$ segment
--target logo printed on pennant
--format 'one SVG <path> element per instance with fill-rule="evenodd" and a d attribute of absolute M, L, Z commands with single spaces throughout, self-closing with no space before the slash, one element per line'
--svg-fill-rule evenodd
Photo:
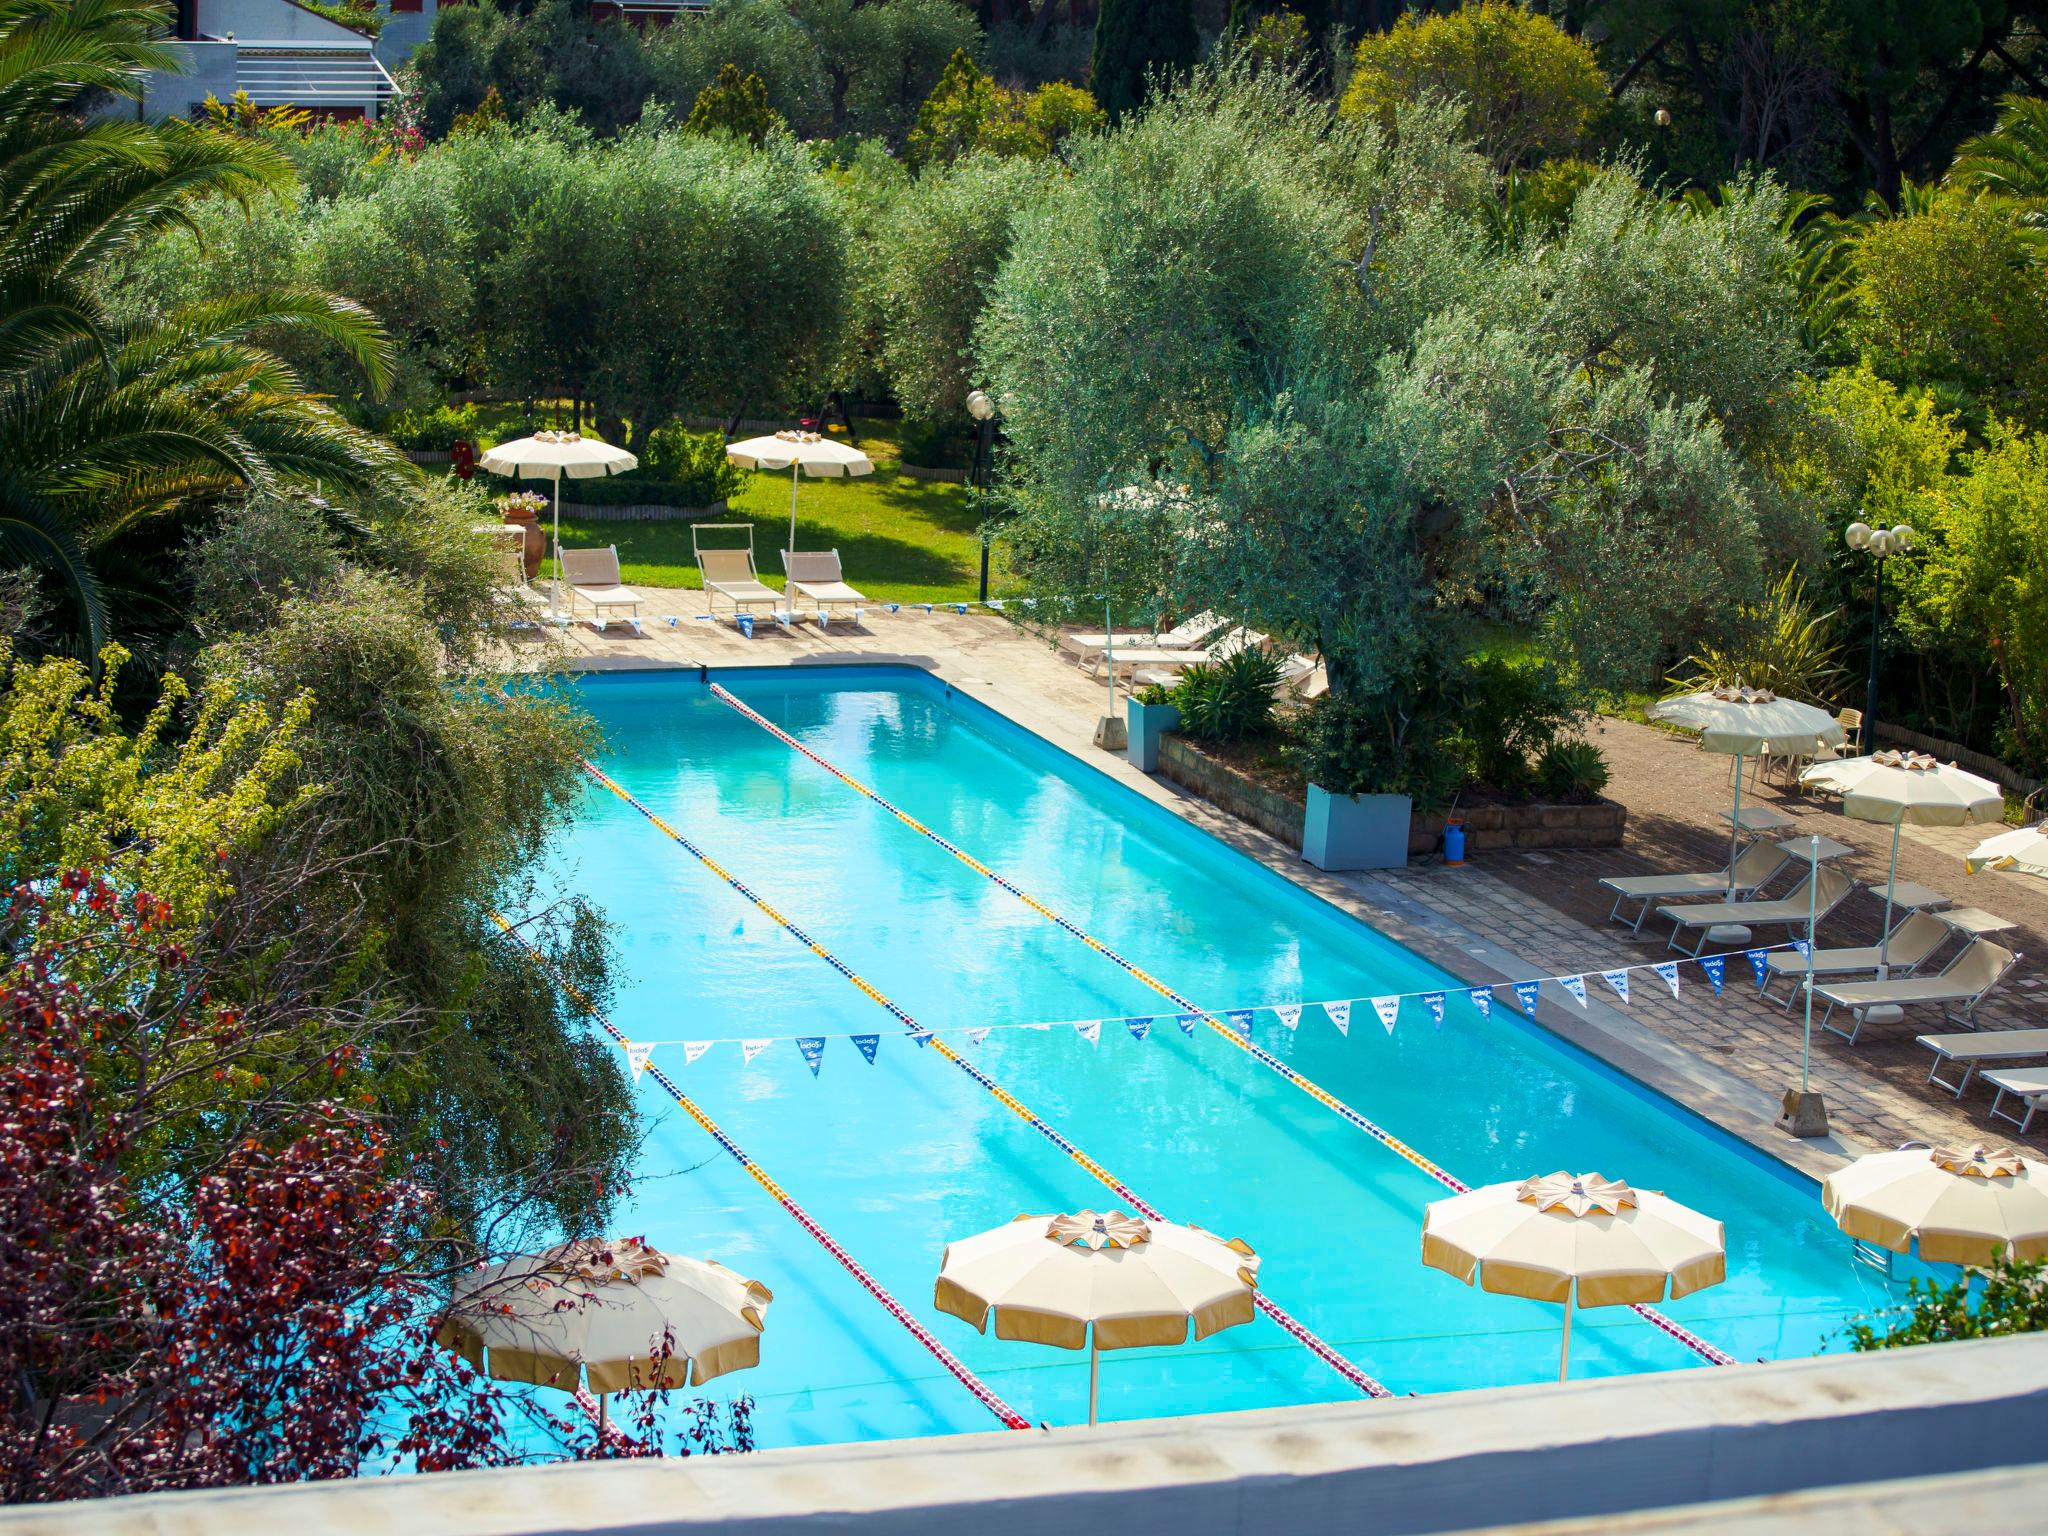
<path fill-rule="evenodd" d="M 1630 1002 L 1630 978 L 1626 968 L 1601 972 L 1602 978 L 1617 994 L 1624 1003 Z"/>
<path fill-rule="evenodd" d="M 871 1066 L 875 1063 L 880 1040 L 880 1034 L 852 1035 L 852 1042 Z"/>
<path fill-rule="evenodd" d="M 1391 1035 L 1395 1028 L 1400 1008 L 1400 997 L 1379 996 L 1371 999 L 1371 1004 L 1385 1030 Z"/>
<path fill-rule="evenodd" d="M 795 1043 L 814 1077 L 819 1077 L 825 1043 L 824 1037 L 798 1037 Z"/>
<path fill-rule="evenodd" d="M 762 1038 L 742 1040 L 743 1055 L 745 1064 L 751 1064 L 766 1047 L 773 1043 L 771 1039 Z"/>
<path fill-rule="evenodd" d="M 1296 1031 L 1303 1011 L 1302 1005 L 1289 1005 L 1276 1005 L 1275 1012 L 1282 1025 L 1290 1031 Z"/>
<path fill-rule="evenodd" d="M 686 1041 L 683 1046 L 686 1065 L 693 1064 L 703 1056 L 711 1047 L 713 1042 L 703 1041 Z"/>
<path fill-rule="evenodd" d="M 1587 1006 L 1587 995 L 1583 975 L 1571 975 L 1558 978 L 1560 982 L 1582 1008 Z"/>
<path fill-rule="evenodd" d="M 635 1083 L 639 1081 L 652 1055 L 653 1047 L 647 1044 L 632 1043 L 626 1046 L 625 1051 L 632 1078 Z"/>
<path fill-rule="evenodd" d="M 1445 1015 L 1446 993 L 1439 991 L 1423 993 L 1421 1000 L 1430 1013 L 1434 1027 L 1440 1029 Z"/>
<path fill-rule="evenodd" d="M 1093 1046 L 1099 1042 L 1101 1021 L 1097 1020 L 1082 1022 L 1074 1026 L 1079 1036 Z"/>
<path fill-rule="evenodd" d="M 1350 1001 L 1327 1002 L 1322 1005 L 1327 1015 L 1341 1034 L 1348 1036 L 1348 1029 L 1352 1005 Z"/>
<path fill-rule="evenodd" d="M 1674 999 L 1680 997 L 1680 979 L 1678 961 L 1658 962 L 1652 967 L 1657 975 L 1665 981 Z"/>
<path fill-rule="evenodd" d="M 1751 965 L 1756 984 L 1760 987 L 1764 986 L 1768 973 L 1768 951 L 1761 948 L 1754 948 L 1745 952 Z"/>
<path fill-rule="evenodd" d="M 1709 979 L 1717 996 L 1721 993 L 1725 975 L 1725 956 L 1707 956 L 1699 959 L 1699 963 Z"/>
<path fill-rule="evenodd" d="M 1254 1025 L 1254 1010 L 1242 1009 L 1229 1011 L 1225 1016 L 1228 1023 L 1241 1034 L 1249 1035 Z"/>
<path fill-rule="evenodd" d="M 1154 1020 L 1150 1017 L 1131 1017 L 1124 1020 L 1124 1024 L 1135 1040 L 1142 1041 L 1148 1037 Z"/>
<path fill-rule="evenodd" d="M 1540 992 L 1540 980 L 1516 982 L 1513 989 L 1526 1015 L 1534 1019 Z"/>
<path fill-rule="evenodd" d="M 1183 1013 L 1176 1016 L 1176 1022 L 1186 1036 L 1192 1037 L 1196 1025 L 1201 1022 L 1202 1016 L 1198 1014 Z"/>
<path fill-rule="evenodd" d="M 1484 1018 L 1489 1018 L 1493 1000 L 1491 988 L 1483 987 L 1468 988 L 1468 999 L 1477 1012 Z"/>
<path fill-rule="evenodd" d="M 965 1031 L 965 1038 L 970 1046 L 978 1047 L 985 1042 L 991 1032 L 989 1027 L 983 1027 Z"/>

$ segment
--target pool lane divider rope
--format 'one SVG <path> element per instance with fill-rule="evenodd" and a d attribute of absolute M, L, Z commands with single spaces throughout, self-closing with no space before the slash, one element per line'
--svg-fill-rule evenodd
<path fill-rule="evenodd" d="M 717 683 L 708 683 L 713 696 L 862 795 L 1112 963 L 1187 1014 L 1194 1015 L 1224 1039 L 1454 1193 L 1469 1192 L 1469 1185 L 1227 1024 L 942 836 L 760 714 Z M 1648 1305 L 1631 1304 L 1631 1310 L 1701 1358 L 1715 1365 L 1736 1364 L 1733 1357 Z"/>
<path fill-rule="evenodd" d="M 1020 1119 L 1149 1220 L 1162 1221 L 1169 1219 L 952 1047 L 917 1022 L 911 1015 L 630 793 L 587 758 L 578 758 L 585 773 L 635 810 L 699 862 L 904 1026 L 914 1042 L 929 1047 L 970 1077 Z M 1253 1289 L 1253 1305 L 1358 1390 L 1373 1398 L 1391 1397 L 1393 1392 L 1290 1314 L 1261 1289 Z M 657 1079 L 689 1109 L 679 1090 L 664 1076 Z"/>
<path fill-rule="evenodd" d="M 743 1167 L 752 1178 L 924 1347 L 961 1384 L 1008 1429 L 1029 1429 L 1031 1423 L 965 1365 L 843 1247 L 657 1066 L 650 1063 L 645 1069 L 691 1118 Z M 503 933 L 558 984 L 573 1001 L 623 1047 L 632 1043 L 595 1003 L 571 983 L 545 954 L 517 933 L 502 915 L 493 909 L 491 916 Z"/>

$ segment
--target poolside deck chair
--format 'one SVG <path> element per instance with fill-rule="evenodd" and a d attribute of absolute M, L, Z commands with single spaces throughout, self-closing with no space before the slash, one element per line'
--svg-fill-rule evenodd
<path fill-rule="evenodd" d="M 638 615 L 643 599 L 637 591 L 621 584 L 616 545 L 603 548 L 559 550 L 559 563 L 572 611 L 579 604 L 589 605 L 592 623 L 601 630 L 608 628 L 616 611 L 627 610 L 622 619 L 638 634 L 643 633 Z"/>
<path fill-rule="evenodd" d="M 1973 1011 L 2017 963 L 2017 954 L 1982 938 L 1976 939 L 1937 975 L 1871 982 L 1816 986 L 1814 993 L 1829 1005 L 1820 1022 L 1822 1027 L 1853 1044 L 1870 1010 L 1881 1007 L 1939 1006 L 1952 1022 L 1971 1028 Z M 1829 1022 L 1836 1008 L 1848 1010 L 1854 1022 L 1846 1031 Z"/>
<path fill-rule="evenodd" d="M 1061 635 L 1060 648 L 1074 652 L 1084 665 L 1093 664 L 1097 655 L 1113 641 L 1117 650 L 1197 650 L 1231 626 L 1228 620 L 1211 611 L 1203 611 L 1164 631 L 1156 633 L 1145 631 L 1077 633 Z"/>
<path fill-rule="evenodd" d="M 1157 648 L 1105 651 L 1098 654 L 1092 663 L 1083 662 L 1093 676 L 1100 678 L 1104 664 L 1111 664 L 1116 670 L 1145 668 L 1177 671 L 1191 666 L 1222 659 L 1241 650 L 1268 645 L 1269 637 L 1262 633 L 1239 627 L 1231 627 L 1204 647 L 1175 649 Z"/>
<path fill-rule="evenodd" d="M 696 547 L 695 551 L 708 606 L 712 606 L 715 598 L 722 597 L 730 603 L 736 620 L 747 610 L 765 604 L 772 615 L 782 601 L 782 595 L 759 580 L 751 547 L 751 525 L 707 525 L 692 531 L 693 545 L 699 532 L 740 530 L 748 534 L 749 544 L 743 548 L 719 549 Z"/>
<path fill-rule="evenodd" d="M 2048 1071 L 2032 1069 L 1986 1073 L 1986 1079 L 1997 1091 L 1990 1109 L 1991 1117 L 2015 1124 L 2023 1135 L 2027 1132 L 2044 1096 L 2048 1096 Z M 2026 1107 L 2023 1115 L 2007 1111 L 2003 1105 L 2007 1095 L 2014 1095 Z"/>
<path fill-rule="evenodd" d="M 2014 1029 L 1917 1036 L 1917 1043 L 1935 1053 L 1935 1059 L 1927 1080 L 1950 1091 L 1959 1099 L 1980 1067 L 2048 1059 L 2048 1028 L 2022 1028 Z M 1950 1061 L 1963 1065 L 1963 1076 L 1955 1083 L 1938 1077 L 1939 1071 Z"/>
<path fill-rule="evenodd" d="M 1600 888 L 1616 893 L 1610 921 L 1629 922 L 1620 915 L 1624 901 L 1637 900 L 1641 903 L 1630 929 L 1637 933 L 1657 902 L 1718 895 L 1738 900 L 1749 899 L 1791 862 L 1791 854 L 1774 843 L 1751 843 L 1737 857 L 1732 867 L 1710 872 L 1657 874 L 1627 877 L 1610 877 L 1599 881 Z"/>
<path fill-rule="evenodd" d="M 1810 958 L 1795 952 L 1773 952 L 1766 957 L 1765 973 L 1759 985 L 1760 994 L 1769 998 L 1771 983 L 1780 977 L 1791 977 L 1794 985 L 1782 1003 L 1788 1010 L 1798 996 L 1808 971 L 1816 978 L 1838 978 L 1862 972 L 1876 973 L 1883 969 L 1897 975 L 1910 975 L 1946 941 L 1954 930 L 1929 913 L 1914 911 L 1893 927 L 1887 945 L 1814 950 Z"/>
<path fill-rule="evenodd" d="M 1768 902 L 1760 900 L 1660 906 L 1657 914 L 1674 924 L 1669 947 L 1678 949 L 1680 936 L 1688 929 L 1698 929 L 1699 941 L 1689 953 L 1696 956 L 1703 951 L 1709 933 L 1715 926 L 1776 927 L 1789 929 L 1826 918 L 1857 886 L 1853 878 L 1839 870 L 1824 867 L 1810 873 L 1784 898 Z M 1809 898 L 1808 881 L 1818 882 Z"/>
<path fill-rule="evenodd" d="M 785 550 L 781 553 L 788 591 L 817 603 L 821 622 L 825 621 L 828 607 L 835 604 L 853 607 L 856 622 L 860 616 L 860 606 L 869 600 L 845 581 L 838 551 L 794 552 Z"/>

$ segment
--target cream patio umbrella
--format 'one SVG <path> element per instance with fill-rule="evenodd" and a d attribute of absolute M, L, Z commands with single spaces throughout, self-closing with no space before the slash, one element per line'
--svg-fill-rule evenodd
<path fill-rule="evenodd" d="M 789 536 L 786 551 L 795 552 L 798 481 L 799 471 L 815 477 L 863 476 L 873 472 L 873 463 L 856 448 L 816 432 L 788 430 L 731 444 L 726 448 L 728 460 L 739 467 L 772 470 L 790 469 L 792 477 Z M 794 606 L 786 591 L 784 599 L 793 622 Z"/>
<path fill-rule="evenodd" d="M 997 1337 L 1090 1351 L 1089 1424 L 1097 1422 L 1100 1351 L 1186 1342 L 1191 1320 L 1195 1340 L 1253 1319 L 1258 1256 L 1240 1239 L 1220 1239 L 1197 1226 L 1143 1221 L 1122 1212 L 1082 1211 L 1061 1216 L 1020 1215 L 1004 1226 L 948 1243 L 935 1289 L 935 1306 L 983 1330 L 992 1311 Z"/>
<path fill-rule="evenodd" d="M 2048 1165 L 2012 1151 L 1921 1147 L 1867 1155 L 1825 1177 L 1822 1188 L 1823 1205 L 1847 1236 L 1904 1254 L 1917 1242 L 1921 1260 L 1981 1266 L 2000 1254 L 2022 1262 L 2048 1256 Z"/>
<path fill-rule="evenodd" d="M 599 1396 L 601 1423 L 605 1394 L 635 1387 L 700 1385 L 720 1375 L 759 1364 L 760 1340 L 771 1292 L 714 1261 L 685 1258 L 655 1251 L 638 1238 L 578 1241 L 475 1270 L 456 1279 L 451 1304 L 436 1335 L 439 1341 L 493 1378 L 576 1391 L 580 1380 Z"/>
<path fill-rule="evenodd" d="M 561 552 L 559 529 L 559 495 L 561 478 L 595 478 L 636 469 L 639 460 L 631 452 L 569 430 L 544 430 L 531 436 L 496 445 L 480 459 L 481 467 L 492 473 L 519 478 L 549 478 L 553 483 L 553 535 L 555 570 L 550 592 L 550 618 L 560 618 Z"/>
<path fill-rule="evenodd" d="M 1646 712 L 1652 718 L 1699 731 L 1703 750 L 1735 756 L 1735 794 L 1729 853 L 1730 895 L 1740 832 L 1742 758 L 1751 754 L 1808 752 L 1816 745 L 1839 745 L 1846 739 L 1838 720 L 1823 709 L 1762 690 L 1738 686 L 1713 688 L 1659 701 Z"/>
<path fill-rule="evenodd" d="M 1966 865 L 1972 874 L 1987 870 L 2012 871 L 2048 878 L 2048 822 L 2034 827 L 2017 829 L 1987 838 L 1966 857 Z"/>
<path fill-rule="evenodd" d="M 1888 974 L 1887 958 L 1901 827 L 1908 821 L 1924 825 L 1961 825 L 1972 821 L 1995 820 L 2003 815 L 2004 796 L 1998 785 L 1920 752 L 1884 751 L 1869 756 L 1815 764 L 1800 774 L 1802 784 L 1841 793 L 1844 813 L 1855 819 L 1891 824 L 1894 829 L 1887 886 L 1884 935 L 1880 943 L 1880 980 Z"/>
<path fill-rule="evenodd" d="M 1471 1283 L 1476 1271 L 1483 1291 L 1565 1304 L 1559 1380 L 1567 1377 L 1574 1291 L 1579 1308 L 1654 1302 L 1681 1297 L 1725 1280 L 1725 1238 L 1722 1224 L 1656 1192 L 1638 1190 L 1595 1174 L 1558 1173 L 1486 1186 L 1425 1205 L 1422 1262 Z"/>

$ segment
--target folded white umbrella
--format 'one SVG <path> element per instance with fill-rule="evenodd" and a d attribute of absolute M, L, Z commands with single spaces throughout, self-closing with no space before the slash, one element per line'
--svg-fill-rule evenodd
<path fill-rule="evenodd" d="M 1559 1380 L 1568 1373 L 1572 1302 L 1581 1307 L 1650 1303 L 1683 1296 L 1725 1280 L 1725 1238 L 1722 1224 L 1656 1192 L 1638 1190 L 1595 1174 L 1558 1173 L 1486 1186 L 1425 1205 L 1422 1261 L 1470 1284 L 1476 1272 L 1481 1290 L 1565 1304 Z"/>
<path fill-rule="evenodd" d="M 1827 710 L 1763 690 L 1735 687 L 1718 687 L 1659 701 L 1645 712 L 1652 718 L 1699 731 L 1703 750 L 1735 756 L 1735 793 L 1729 852 L 1730 896 L 1733 900 L 1732 872 L 1737 855 L 1740 831 L 1742 758 L 1747 755 L 1808 753 L 1818 745 L 1839 745 L 1846 739 L 1839 723 Z"/>
<path fill-rule="evenodd" d="M 2000 1254 L 2022 1261 L 2048 1257 L 2048 1165 L 2008 1150 L 1923 1148 L 1867 1155 L 1827 1176 L 1822 1187 L 1823 1205 L 1847 1235 L 1900 1253 L 1908 1252 L 1916 1242 L 1922 1260 L 1981 1266 Z"/>
<path fill-rule="evenodd" d="M 1908 822 L 1920 825 L 1958 825 L 2002 817 L 2004 798 L 1998 785 L 1923 753 L 1887 751 L 1861 757 L 1815 764 L 1800 774 L 1802 784 L 1831 790 L 1842 795 L 1844 813 L 1855 818 L 1894 826 L 1887 892 L 1884 936 L 1880 944 L 1880 977 L 1888 975 L 1887 956 L 1901 826 Z"/>
<path fill-rule="evenodd" d="M 714 1262 L 656 1252 L 638 1238 L 577 1241 L 467 1273 L 455 1281 L 451 1305 L 437 1333 L 439 1341 L 494 1378 L 575 1391 L 581 1378 L 597 1394 L 636 1388 L 700 1385 L 722 1374 L 759 1364 L 760 1338 L 772 1295 L 766 1287 Z"/>
<path fill-rule="evenodd" d="M 561 551 L 559 532 L 559 490 L 561 478 L 596 478 L 637 468 L 638 460 L 631 452 L 572 431 L 549 430 L 494 446 L 478 461 L 487 472 L 519 478 L 549 478 L 553 483 L 553 534 L 555 573 L 550 596 L 550 615 L 560 615 Z"/>
<path fill-rule="evenodd" d="M 1966 864 L 1971 874 L 1989 870 L 2014 871 L 2048 878 L 2048 822 L 2038 826 L 2013 830 L 1987 838 L 1966 857 Z"/>
<path fill-rule="evenodd" d="M 795 553 L 798 471 L 817 477 L 862 476 L 873 472 L 873 464 L 859 449 L 816 432 L 784 431 L 727 445 L 728 460 L 739 467 L 772 470 L 790 469 L 792 477 L 789 538 L 786 548 Z"/>
<path fill-rule="evenodd" d="M 1090 1351 L 1090 1424 L 1096 1421 L 1099 1351 L 1185 1343 L 1191 1323 L 1196 1340 L 1253 1319 L 1258 1256 L 1240 1239 L 1224 1240 L 1198 1227 L 1164 1222 L 1147 1223 L 1124 1213 L 1087 1210 L 1061 1216 L 1020 1215 L 1007 1225 L 948 1243 L 935 1289 L 935 1306 L 982 1329 L 993 1312 L 997 1337 Z"/>

